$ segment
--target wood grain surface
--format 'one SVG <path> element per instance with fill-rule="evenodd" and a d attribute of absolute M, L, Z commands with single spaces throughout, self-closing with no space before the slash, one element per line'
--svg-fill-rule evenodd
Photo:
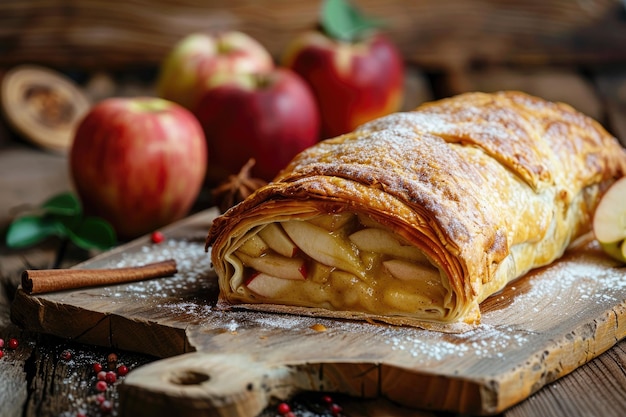
<path fill-rule="evenodd" d="M 538 270 L 517 281 L 482 304 L 483 320 L 479 329 L 455 335 L 402 327 L 235 310 L 216 310 L 217 283 L 202 242 L 215 211 L 209 209 L 167 229 L 168 242 L 157 246 L 144 238 L 80 264 L 79 268 L 122 267 L 175 257 L 180 272 L 172 277 L 130 284 L 69 291 L 33 296 L 19 290 L 12 308 L 12 319 L 25 329 L 92 344 L 110 346 L 170 359 L 159 361 L 134 371 L 122 386 L 120 408 L 129 415 L 165 415 L 175 409 L 182 415 L 256 416 L 274 397 L 286 398 L 298 391 L 331 391 L 364 398 L 383 397 L 407 407 L 475 414 L 497 414 L 603 353 L 626 335 L 626 270 L 606 258 L 592 241 L 582 243 L 553 265 Z"/>
<path fill-rule="evenodd" d="M 320 1 L 263 0 L 211 1 L 193 0 L 121 1 L 99 0 L 72 1 L 68 0 L 3 0 L 0 4 L 0 67 L 29 62 L 70 70 L 114 70 L 155 66 L 159 64 L 175 43 L 191 32 L 234 29 L 246 32 L 258 39 L 278 59 L 284 51 L 288 41 L 298 34 L 317 25 Z M 394 0 L 353 0 L 364 13 L 385 22 L 384 30 L 397 45 L 407 60 L 424 68 L 462 72 L 473 65 L 487 63 L 537 65 L 582 63 L 594 65 L 625 61 L 626 55 L 623 40 L 626 36 L 623 4 L 618 0 L 575 1 L 567 0 L 424 0 L 416 1 Z"/>

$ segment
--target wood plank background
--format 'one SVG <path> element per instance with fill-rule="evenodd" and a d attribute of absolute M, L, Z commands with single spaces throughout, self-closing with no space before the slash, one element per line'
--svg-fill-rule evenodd
<path fill-rule="evenodd" d="M 90 0 L 3 0 L 0 4 L 0 67 L 28 62 L 69 69 L 116 70 L 156 65 L 174 44 L 189 32 L 234 29 L 245 31 L 259 40 L 278 58 L 291 38 L 298 33 L 314 26 L 317 20 L 320 1 L 262 0 L 134 0 L 130 1 Z M 626 61 L 626 31 L 624 6 L 620 0 L 573 1 L 569 0 L 422 0 L 416 1 L 394 0 L 353 0 L 361 10 L 386 22 L 385 32 L 395 41 L 407 60 L 424 68 L 460 71 L 476 65 L 495 64 L 541 65 L 552 64 L 577 64 L 596 65 Z"/>

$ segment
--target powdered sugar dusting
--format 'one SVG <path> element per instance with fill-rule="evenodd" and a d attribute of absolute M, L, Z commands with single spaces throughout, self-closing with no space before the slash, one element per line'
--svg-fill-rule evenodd
<path fill-rule="evenodd" d="M 118 259 L 112 260 L 102 267 L 109 268 L 118 268 L 142 265 L 172 259 L 176 261 L 178 271 L 174 276 L 148 280 L 116 286 L 103 287 L 103 296 L 110 297 L 114 303 L 116 298 L 127 304 L 129 295 L 135 299 L 164 300 L 168 302 L 167 306 L 173 311 L 177 310 L 204 315 L 211 310 L 210 306 L 202 305 L 187 300 L 176 303 L 170 299 L 178 300 L 180 294 L 195 293 L 209 290 L 214 281 L 206 278 L 211 269 L 210 253 L 206 253 L 203 242 L 170 239 L 160 244 L 147 244 L 143 246 L 136 252 L 126 252 Z M 161 307 L 167 304 L 160 304 Z"/>
<path fill-rule="evenodd" d="M 588 251 L 582 252 L 575 251 L 569 254 L 565 258 L 529 275 L 518 282 L 513 283 L 502 293 L 496 295 L 489 300 L 483 314 L 483 321 L 503 320 L 503 313 L 508 322 L 528 326 L 531 321 L 539 320 L 543 323 L 534 323 L 534 326 L 544 326 L 550 324 L 545 322 L 545 317 L 551 317 L 560 321 L 570 320 L 586 311 L 594 310 L 600 312 L 620 303 L 626 299 L 626 271 L 601 253 L 598 243 L 594 241 L 587 245 Z M 506 301 L 506 308 L 490 311 L 488 306 L 493 302 Z"/>
<path fill-rule="evenodd" d="M 398 336 L 393 336 L 384 342 L 394 350 L 406 351 L 411 356 L 422 362 L 441 361 L 456 358 L 472 357 L 476 359 L 495 359 L 503 357 L 503 352 L 519 349 L 525 344 L 529 342 L 529 338 L 523 333 L 516 332 L 511 328 L 499 329 L 493 326 L 483 324 L 479 328 L 466 333 L 454 335 L 443 335 L 426 331 L 417 332 L 413 335 L 407 336 L 400 332 Z"/>
<path fill-rule="evenodd" d="M 245 311 L 215 311 L 214 322 L 204 324 L 218 326 L 225 331 L 238 332 L 238 337 L 249 332 L 259 337 L 276 340 L 278 344 L 290 339 L 289 346 L 281 346 L 281 352 L 291 357 L 305 356 L 322 352 L 330 358 L 334 355 L 383 357 L 388 356 L 400 361 L 411 367 L 424 367 L 433 366 L 444 361 L 471 360 L 475 361 L 485 359 L 504 360 L 504 352 L 520 350 L 533 341 L 529 333 L 513 327 L 483 324 L 474 330 L 459 334 L 449 334 L 408 327 L 402 327 L 347 320 L 337 320 L 315 317 Z M 310 337 L 315 337 L 315 352 L 301 350 L 299 343 Z M 322 325 L 325 330 L 321 332 L 314 330 L 314 325 Z M 251 346 L 244 344 L 244 350 L 248 350 Z"/>

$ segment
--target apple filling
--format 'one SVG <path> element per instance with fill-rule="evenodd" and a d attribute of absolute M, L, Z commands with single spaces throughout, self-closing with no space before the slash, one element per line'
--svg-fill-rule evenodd
<path fill-rule="evenodd" d="M 247 232 L 227 258 L 234 269 L 231 285 L 233 291 L 247 301 L 323 308 L 332 310 L 355 311 L 376 315 L 409 315 L 429 319 L 446 320 L 450 293 L 445 276 L 420 249 L 407 243 L 405 239 L 364 215 L 349 213 L 322 215 L 304 220 L 290 220 L 262 225 Z"/>

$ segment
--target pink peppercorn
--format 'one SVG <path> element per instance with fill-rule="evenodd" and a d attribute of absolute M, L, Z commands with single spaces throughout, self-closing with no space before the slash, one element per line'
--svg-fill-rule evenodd
<path fill-rule="evenodd" d="M 106 382 L 107 381 L 101 380 L 96 383 L 96 389 L 101 392 L 103 392 L 107 390 L 108 386 Z"/>
<path fill-rule="evenodd" d="M 333 415 L 339 415 L 342 411 L 342 407 L 337 404 L 333 404 L 330 406 L 330 410 Z"/>
<path fill-rule="evenodd" d="M 151 235 L 151 241 L 156 244 L 162 243 L 165 239 L 165 237 L 163 233 L 159 231 L 154 231 Z"/>
<path fill-rule="evenodd" d="M 127 375 L 129 371 L 128 367 L 124 365 L 121 365 L 117 368 L 117 372 L 119 376 L 123 376 Z"/>
<path fill-rule="evenodd" d="M 290 405 L 284 402 L 278 405 L 277 410 L 279 414 L 284 415 L 290 412 L 291 410 Z"/>
<path fill-rule="evenodd" d="M 112 410 L 112 404 L 108 399 L 100 404 L 100 410 L 104 413 L 110 413 Z"/>
<path fill-rule="evenodd" d="M 19 341 L 15 338 L 11 338 L 10 340 L 9 338 L 8 346 L 9 348 L 14 350 L 18 348 L 19 344 Z"/>
<path fill-rule="evenodd" d="M 4 339 L 0 338 L 0 348 L 1 350 L 4 346 Z"/>
<path fill-rule="evenodd" d="M 106 372 L 105 379 L 105 380 L 108 384 L 112 384 L 116 382 L 117 376 L 114 371 L 108 371 L 110 372 Z"/>
<path fill-rule="evenodd" d="M 92 365 L 94 372 L 98 373 L 102 371 L 102 365 L 99 363 L 97 362 Z"/>

